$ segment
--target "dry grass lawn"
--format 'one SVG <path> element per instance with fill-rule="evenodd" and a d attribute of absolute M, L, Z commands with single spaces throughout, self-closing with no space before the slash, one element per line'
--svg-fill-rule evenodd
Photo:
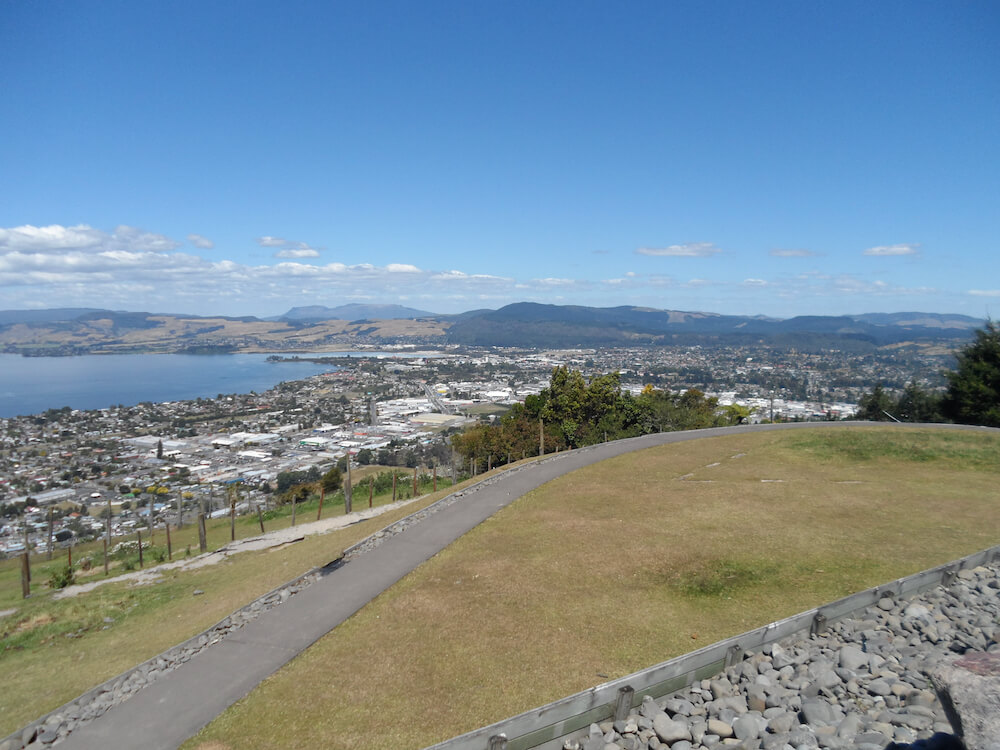
<path fill-rule="evenodd" d="M 847 594 L 1000 543 L 997 482 L 1000 471 L 1000 437 L 991 434 L 861 427 L 708 438 L 634 453 L 570 474 L 520 499 L 429 561 L 272 677 L 185 746 L 199 749 L 303 747 L 346 748 L 419 748 Z"/>

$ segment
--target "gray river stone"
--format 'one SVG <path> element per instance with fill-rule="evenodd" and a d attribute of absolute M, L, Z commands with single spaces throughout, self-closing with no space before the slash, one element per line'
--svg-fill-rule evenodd
<path fill-rule="evenodd" d="M 672 719 L 668 717 L 664 712 L 654 718 L 653 723 L 653 729 L 660 740 L 668 744 L 672 744 L 681 740 L 691 741 L 691 734 L 689 725 L 687 721 Z"/>
<path fill-rule="evenodd" d="M 1000 750 L 1000 653 L 969 652 L 959 658 L 950 657 L 933 670 L 931 677 L 953 729 L 963 740 L 968 750 Z"/>

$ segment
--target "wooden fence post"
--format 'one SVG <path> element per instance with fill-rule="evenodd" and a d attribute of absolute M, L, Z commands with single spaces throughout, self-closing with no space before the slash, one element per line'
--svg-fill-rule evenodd
<path fill-rule="evenodd" d="M 418 493 L 417 478 L 417 469 L 418 468 L 414 467 L 413 472 L 413 481 L 412 479 L 413 486 L 413 490 L 412 495 L 415 499 Z"/>
<path fill-rule="evenodd" d="M 321 484 L 320 491 L 320 495 L 317 514 L 317 521 L 321 520 L 322 514 L 323 505 L 325 497 L 325 488 Z"/>
<path fill-rule="evenodd" d="M 109 575 L 108 544 L 107 538 L 105 538 L 103 543 L 104 555 L 104 571 L 105 575 Z"/>
<path fill-rule="evenodd" d="M 292 504 L 291 525 L 293 528 L 296 524 L 296 516 L 297 496 L 297 492 L 292 492 L 291 499 Z"/>
<path fill-rule="evenodd" d="M 200 513 L 198 517 L 199 547 L 200 554 L 206 552 L 207 548 L 206 517 L 204 513 Z"/>
<path fill-rule="evenodd" d="M 170 530 L 169 526 L 169 522 L 165 522 L 165 529 L 167 542 L 168 552 L 168 560 L 172 561 L 172 546 Z"/>
<path fill-rule="evenodd" d="M 437 468 L 436 463 L 433 467 L 433 492 L 437 492 Z"/>
<path fill-rule="evenodd" d="M 235 541 L 235 520 L 236 496 L 235 485 L 230 485 L 230 521 L 231 541 Z"/>
<path fill-rule="evenodd" d="M 139 566 L 141 570 L 144 565 L 144 558 L 142 548 L 142 543 L 141 530 L 137 529 L 138 550 L 139 562 Z"/>
<path fill-rule="evenodd" d="M 397 477 L 395 469 L 393 469 L 392 476 L 393 476 L 392 493 L 392 502 L 395 503 L 397 498 Z"/>
<path fill-rule="evenodd" d="M 68 568 L 72 569 L 73 562 L 72 561 L 72 557 L 73 545 L 71 540 L 70 546 L 68 548 L 67 564 Z"/>
<path fill-rule="evenodd" d="M 544 428 L 542 419 L 539 419 L 539 456 L 543 456 L 545 451 L 544 448 Z"/>
<path fill-rule="evenodd" d="M 109 498 L 108 496 L 106 509 L 107 509 L 106 538 L 106 549 L 110 549 L 111 533 L 111 521 L 112 513 L 110 496 Z M 104 558 L 107 560 L 107 553 Z"/>
<path fill-rule="evenodd" d="M 53 511 L 50 507 L 48 517 L 48 528 L 47 551 L 47 560 L 52 560 L 53 552 Z"/>
<path fill-rule="evenodd" d="M 352 494 L 351 461 L 350 451 L 348 448 L 346 456 L 346 481 L 344 489 L 345 495 L 345 513 L 351 513 L 353 509 L 352 504 Z"/>
<path fill-rule="evenodd" d="M 373 500 L 373 477 L 371 474 L 369 478 L 370 479 L 369 484 L 369 508 L 372 508 Z"/>
<path fill-rule="evenodd" d="M 265 534 L 264 523 L 262 513 L 260 506 L 258 504 L 257 510 L 258 518 L 261 534 Z"/>
<path fill-rule="evenodd" d="M 22 597 L 26 599 L 30 596 L 30 569 L 29 554 L 27 550 L 22 554 L 21 575 Z"/>

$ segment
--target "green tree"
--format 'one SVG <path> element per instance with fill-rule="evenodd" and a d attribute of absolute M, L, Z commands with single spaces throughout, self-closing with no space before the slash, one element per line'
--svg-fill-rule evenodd
<path fill-rule="evenodd" d="M 341 470 L 338 467 L 334 466 L 322 476 L 320 482 L 322 487 L 326 493 L 332 493 L 337 491 L 341 487 L 343 482 Z"/>
<path fill-rule="evenodd" d="M 894 421 L 887 415 L 896 409 L 896 403 L 892 396 L 884 390 L 881 384 L 877 384 L 870 393 L 863 395 L 859 400 L 858 404 L 859 408 L 856 414 L 857 419 L 869 421 Z"/>
<path fill-rule="evenodd" d="M 897 402 L 894 413 L 900 420 L 908 422 L 930 423 L 944 421 L 941 412 L 941 396 L 923 389 L 915 383 L 910 382 L 904 389 Z"/>
<path fill-rule="evenodd" d="M 723 407 L 723 414 L 729 425 L 739 425 L 748 422 L 754 411 L 754 409 L 746 406 L 734 403 Z"/>
<path fill-rule="evenodd" d="M 946 373 L 949 383 L 942 405 L 943 414 L 957 423 L 1000 427 L 1000 328 L 995 321 L 988 320 L 984 328 L 975 332 L 975 340 L 958 353 L 956 370 Z"/>

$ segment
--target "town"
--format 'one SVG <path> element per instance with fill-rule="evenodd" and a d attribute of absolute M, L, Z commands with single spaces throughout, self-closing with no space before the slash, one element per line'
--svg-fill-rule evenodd
<path fill-rule="evenodd" d="M 0 420 L 0 553 L 46 552 L 49 544 L 66 546 L 104 534 L 123 537 L 152 522 L 180 523 L 198 513 L 228 513 L 227 488 L 239 485 L 239 512 L 271 507 L 282 474 L 317 477 L 336 464 L 397 466 L 446 472 L 455 478 L 488 468 L 457 463 L 448 438 L 479 420 L 495 420 L 515 404 L 547 387 L 553 367 L 565 366 L 589 377 L 617 371 L 624 389 L 636 394 L 648 386 L 675 392 L 697 389 L 718 399 L 719 406 L 742 405 L 756 422 L 846 419 L 854 415 L 859 397 L 877 383 L 896 390 L 911 382 L 931 390 L 943 387 L 942 370 L 951 362 L 951 352 L 902 351 L 801 353 L 764 347 L 707 348 L 694 346 L 628 349 L 532 350 L 450 348 L 420 356 L 354 356 L 333 358 L 300 353 L 274 356 L 309 359 L 330 365 L 330 371 L 304 380 L 281 383 L 268 391 L 83 411 L 62 407 L 39 414 Z"/>

